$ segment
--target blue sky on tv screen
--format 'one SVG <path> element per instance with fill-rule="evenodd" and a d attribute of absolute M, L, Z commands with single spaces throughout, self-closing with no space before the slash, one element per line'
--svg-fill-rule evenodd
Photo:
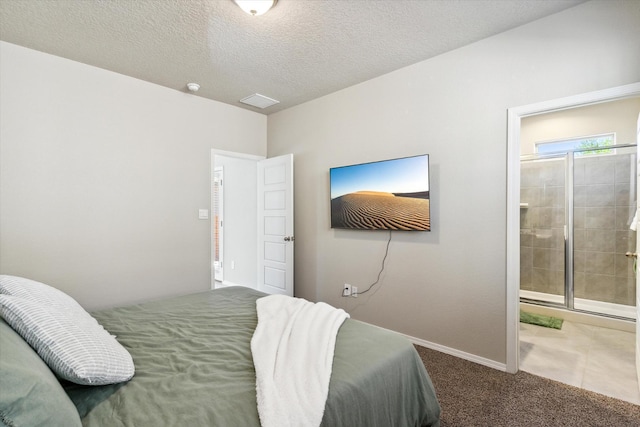
<path fill-rule="evenodd" d="M 350 193 L 361 191 L 374 191 L 394 193 L 405 193 L 429 191 L 428 173 L 428 155 L 417 156 L 349 166 L 334 168 L 330 169 L 331 199 Z"/>

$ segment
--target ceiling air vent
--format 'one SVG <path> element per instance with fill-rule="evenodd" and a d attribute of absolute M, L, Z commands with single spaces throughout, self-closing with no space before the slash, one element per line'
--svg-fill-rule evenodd
<path fill-rule="evenodd" d="M 259 108 L 263 109 L 268 107 L 279 103 L 280 101 L 270 98 L 260 94 L 256 93 L 256 94 L 251 95 L 240 100 L 240 102 L 249 105 Z"/>

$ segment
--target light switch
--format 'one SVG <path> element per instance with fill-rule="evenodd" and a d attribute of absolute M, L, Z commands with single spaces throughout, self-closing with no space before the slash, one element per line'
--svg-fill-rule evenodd
<path fill-rule="evenodd" d="M 201 219 L 209 219 L 209 213 L 208 209 L 199 209 L 199 214 L 198 218 Z"/>

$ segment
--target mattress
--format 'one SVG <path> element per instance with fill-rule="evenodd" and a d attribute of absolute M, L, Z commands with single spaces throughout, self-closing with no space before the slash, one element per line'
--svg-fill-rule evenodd
<path fill-rule="evenodd" d="M 126 383 L 103 386 L 84 386 L 63 382 L 65 390 L 79 411 L 84 426 L 221 426 L 245 427 L 260 426 L 256 400 L 256 381 L 250 343 L 257 321 L 255 301 L 265 294 L 243 287 L 231 287 L 212 291 L 91 313 L 132 355 L 136 369 L 135 376 Z M 348 318 L 340 328 L 336 341 L 333 368 L 322 426 L 368 427 L 417 426 L 438 426 L 440 410 L 433 386 L 421 360 L 412 344 L 397 334 Z"/>

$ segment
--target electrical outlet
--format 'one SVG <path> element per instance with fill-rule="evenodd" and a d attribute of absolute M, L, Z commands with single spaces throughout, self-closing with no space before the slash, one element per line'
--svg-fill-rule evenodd
<path fill-rule="evenodd" d="M 354 286 L 352 286 L 352 291 L 351 295 L 352 297 L 356 297 L 357 299 L 358 293 L 358 287 Z"/>
<path fill-rule="evenodd" d="M 349 284 L 344 284 L 342 295 L 344 297 L 346 297 L 351 296 L 352 292 L 352 286 Z"/>

